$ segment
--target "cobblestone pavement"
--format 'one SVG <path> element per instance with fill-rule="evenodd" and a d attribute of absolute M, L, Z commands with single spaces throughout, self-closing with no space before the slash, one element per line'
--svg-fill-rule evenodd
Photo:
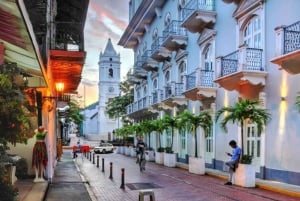
<path fill-rule="evenodd" d="M 140 173 L 139 168 L 135 161 L 135 158 L 114 153 L 109 154 L 95 154 L 94 165 L 92 159 L 79 157 L 75 162 L 86 180 L 89 184 L 90 192 L 92 200 L 111 201 L 131 201 L 138 200 L 139 189 L 133 190 L 128 187 L 143 187 L 143 185 L 152 185 L 156 201 L 224 201 L 228 200 L 241 201 L 295 201 L 300 199 L 295 197 L 285 195 L 257 188 L 244 188 L 236 186 L 224 186 L 224 180 L 207 175 L 203 176 L 192 174 L 186 170 L 178 168 L 170 168 L 151 162 L 147 162 L 146 167 L 146 171 Z M 120 188 L 122 183 L 121 174 L 121 168 L 125 168 L 125 189 Z M 112 174 L 110 174 L 110 164 L 112 161 Z M 99 167 L 97 167 L 97 156 L 99 156 Z M 104 159 L 104 168 L 102 168 L 102 159 Z M 149 200 L 148 196 L 145 200 Z"/>

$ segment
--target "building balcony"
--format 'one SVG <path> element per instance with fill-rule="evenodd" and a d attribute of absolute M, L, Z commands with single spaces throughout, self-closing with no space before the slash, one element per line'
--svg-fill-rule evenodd
<path fill-rule="evenodd" d="M 171 84 L 165 87 L 164 88 L 162 92 L 162 103 L 167 106 L 171 108 L 177 106 L 186 105 L 187 103 L 185 96 L 183 95 L 184 87 L 184 83 L 178 83 L 172 82 Z"/>
<path fill-rule="evenodd" d="M 171 52 L 167 49 L 164 47 L 162 45 L 165 39 L 164 37 L 157 37 L 153 42 L 151 46 L 152 51 L 151 58 L 155 60 L 156 61 L 161 62 L 170 60 L 171 56 Z"/>
<path fill-rule="evenodd" d="M 300 73 L 300 21 L 288 26 L 283 26 L 276 29 L 276 54 L 277 56 L 273 59 L 271 61 L 279 66 L 279 68 L 284 70 L 291 74 L 296 74 Z"/>
<path fill-rule="evenodd" d="M 146 71 L 157 71 L 158 69 L 158 67 L 159 63 L 153 59 L 151 58 L 152 52 L 152 50 L 148 50 L 144 51 L 144 52 L 142 56 L 141 68 L 145 70 Z"/>
<path fill-rule="evenodd" d="M 132 84 L 138 84 L 142 81 L 141 80 L 137 78 L 134 74 L 134 70 L 132 67 L 127 73 L 127 80 Z"/>
<path fill-rule="evenodd" d="M 187 44 L 188 37 L 187 36 L 187 32 L 185 28 L 181 27 L 182 22 L 181 21 L 173 20 L 169 25 L 163 32 L 164 41 L 162 45 L 171 51 L 175 51 L 179 49 L 185 49 L 185 48 Z"/>
<path fill-rule="evenodd" d="M 207 1 L 199 0 L 189 0 L 183 10 L 183 21 L 182 26 L 192 33 L 202 33 L 203 29 L 206 28 L 213 28 L 214 25 L 216 21 L 215 2 L 215 0 L 205 0 Z"/>
<path fill-rule="evenodd" d="M 218 77 L 214 82 L 218 83 L 222 87 L 228 90 L 235 90 L 245 97 L 250 98 L 257 95 L 257 94 L 265 84 L 265 81 L 267 73 L 264 68 L 262 64 L 262 55 L 263 51 L 262 49 L 250 48 L 243 46 L 238 50 L 228 55 L 223 57 L 217 58 L 217 64 L 216 68 L 221 70 Z"/>
<path fill-rule="evenodd" d="M 199 101 L 207 103 L 212 103 L 215 99 L 217 90 L 216 85 L 214 82 L 215 72 L 211 70 L 205 70 L 198 68 L 197 67 L 196 71 L 186 76 L 186 87 L 184 92 L 183 93 L 185 96 L 187 98 L 194 101 Z"/>
<path fill-rule="evenodd" d="M 151 101 L 151 97 L 150 96 L 146 96 L 142 98 L 127 106 L 126 109 L 126 114 L 131 118 L 138 118 L 153 113 L 153 111 L 149 109 Z"/>

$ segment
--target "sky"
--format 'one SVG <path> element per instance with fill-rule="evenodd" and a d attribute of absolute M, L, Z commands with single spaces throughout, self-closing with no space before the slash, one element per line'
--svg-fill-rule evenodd
<path fill-rule="evenodd" d="M 114 47 L 117 52 L 120 53 L 121 59 L 121 80 L 124 80 L 124 78 L 129 69 L 133 66 L 133 51 L 130 49 L 126 49 L 117 45 L 117 44 L 128 24 L 128 5 L 129 0 L 90 0 L 85 26 L 84 35 L 85 33 L 85 50 L 87 54 L 83 70 L 81 83 L 78 88 L 78 94 L 82 99 L 83 105 L 87 106 L 98 101 L 98 77 L 99 69 L 98 65 L 100 53 L 104 51 L 109 37 L 111 39 Z"/>

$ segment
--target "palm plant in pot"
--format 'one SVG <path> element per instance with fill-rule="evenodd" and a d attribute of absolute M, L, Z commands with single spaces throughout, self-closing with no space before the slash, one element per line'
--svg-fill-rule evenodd
<path fill-rule="evenodd" d="M 176 155 L 173 151 L 173 146 L 174 134 L 175 130 L 178 126 L 178 124 L 177 117 L 172 117 L 168 115 L 165 115 L 162 120 L 164 125 L 165 125 L 165 129 L 171 129 L 171 137 L 170 144 L 165 148 L 164 159 L 164 165 L 170 167 L 175 167 L 176 165 Z"/>
<path fill-rule="evenodd" d="M 256 124 L 257 129 L 257 133 L 260 135 L 262 132 L 264 127 L 271 118 L 270 114 L 264 109 L 258 107 L 260 101 L 256 100 L 250 100 L 244 99 L 237 103 L 233 106 L 228 107 L 224 107 L 217 111 L 216 116 L 216 120 L 218 120 L 222 114 L 226 113 L 221 122 L 221 128 L 227 133 L 227 123 L 230 122 L 234 123 L 237 122 L 240 124 L 241 142 L 242 154 L 241 158 L 244 159 L 240 161 L 241 163 L 237 169 L 235 179 L 236 177 L 236 184 L 243 186 L 250 187 L 255 186 L 255 167 L 250 165 L 253 157 L 250 152 L 245 154 L 244 147 L 244 125 L 246 125 L 248 121 Z M 247 178 L 244 180 L 239 181 L 242 178 Z M 248 169 L 250 171 L 242 171 Z M 246 162 L 249 164 L 242 164 Z M 250 167 L 244 167 L 248 165 Z M 250 175 L 248 177 L 245 175 Z"/>
<path fill-rule="evenodd" d="M 157 151 L 155 155 L 155 162 L 159 164 L 163 164 L 164 160 L 163 155 L 164 157 L 163 151 L 164 153 L 164 147 L 162 147 L 161 141 L 161 137 L 165 129 L 165 125 L 163 121 L 160 119 L 158 119 L 153 121 L 154 131 L 156 131 L 156 132 L 158 136 L 158 146 Z"/>
<path fill-rule="evenodd" d="M 197 128 L 201 127 L 203 129 L 204 133 L 204 137 L 207 137 L 210 131 L 212 123 L 212 119 L 210 114 L 206 111 L 200 112 L 200 114 L 196 115 L 188 111 L 184 111 L 178 116 L 181 127 L 181 129 L 184 129 L 190 133 L 193 134 L 195 151 L 194 157 L 189 157 L 189 172 L 197 174 L 205 174 L 205 161 L 203 157 L 198 158 L 198 147 L 197 132 Z"/>
<path fill-rule="evenodd" d="M 155 159 L 154 152 L 151 146 L 151 134 L 153 130 L 154 132 L 154 125 L 152 121 L 146 120 L 147 121 L 143 121 L 140 125 L 145 135 L 146 133 L 148 140 L 146 153 L 145 157 L 147 161 L 154 161 Z"/>

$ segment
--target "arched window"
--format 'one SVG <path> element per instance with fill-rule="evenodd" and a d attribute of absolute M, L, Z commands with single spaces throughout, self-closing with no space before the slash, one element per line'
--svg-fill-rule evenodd
<path fill-rule="evenodd" d="M 155 91 L 158 87 L 157 79 L 155 78 L 153 81 L 153 91 Z"/>
<path fill-rule="evenodd" d="M 141 88 L 137 89 L 137 99 L 139 100 L 141 97 L 140 89 Z"/>
<path fill-rule="evenodd" d="M 181 62 L 179 65 L 178 73 L 179 71 L 178 76 L 179 74 L 179 80 L 177 80 L 181 83 L 184 83 L 184 78 L 186 74 L 186 63 L 185 62 Z"/>
<path fill-rule="evenodd" d="M 209 45 L 209 47 L 208 45 L 204 51 L 203 55 L 204 59 L 204 70 L 207 71 L 211 71 L 212 69 L 213 61 L 212 56 L 211 45 Z"/>
<path fill-rule="evenodd" d="M 260 18 L 257 16 L 255 16 L 249 21 L 243 30 L 243 38 L 244 44 L 246 44 L 251 48 L 257 48 L 261 49 L 262 47 L 262 37 L 261 22 Z"/>
<path fill-rule="evenodd" d="M 168 71 L 170 70 L 166 71 L 164 79 L 166 80 L 164 80 L 165 82 L 164 81 L 165 84 L 166 85 L 170 84 L 170 71 Z"/>
<path fill-rule="evenodd" d="M 168 12 L 165 17 L 164 26 L 167 27 L 170 25 L 171 21 L 171 16 L 170 12 Z"/>
<path fill-rule="evenodd" d="M 147 89 L 146 85 L 143 89 L 143 93 L 144 97 L 147 96 Z"/>
<path fill-rule="evenodd" d="M 113 69 L 111 68 L 109 68 L 108 74 L 110 78 L 113 78 Z"/>
<path fill-rule="evenodd" d="M 158 32 L 157 28 L 155 28 L 152 33 L 152 40 L 155 41 L 156 40 L 158 36 Z"/>

